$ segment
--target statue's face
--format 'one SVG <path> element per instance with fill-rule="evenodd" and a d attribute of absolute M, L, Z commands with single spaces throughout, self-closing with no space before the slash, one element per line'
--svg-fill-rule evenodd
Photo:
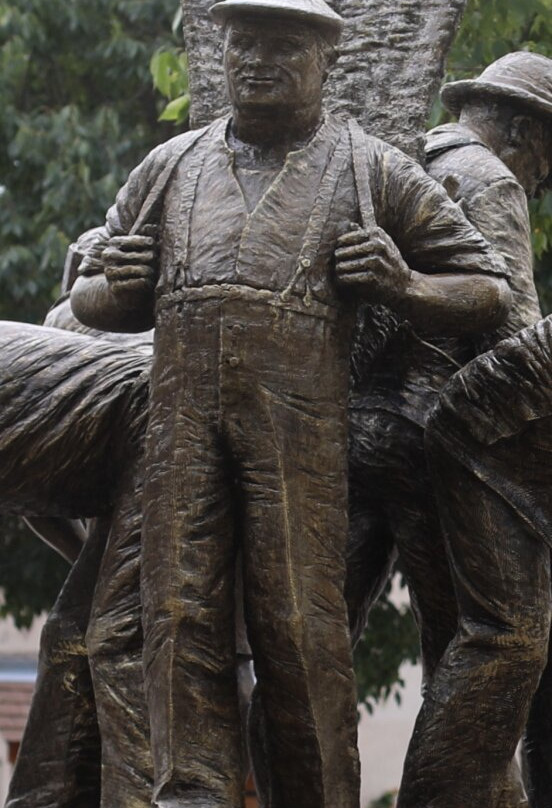
<path fill-rule="evenodd" d="M 510 138 L 509 146 L 505 151 L 504 161 L 512 171 L 530 198 L 536 195 L 549 184 L 552 171 L 552 127 L 549 122 L 524 116 L 520 116 L 513 121 L 517 124 L 515 135 Z"/>
<path fill-rule="evenodd" d="M 266 110 L 282 111 L 287 109 L 291 112 L 295 109 L 320 103 L 323 83 L 327 72 L 327 65 L 317 32 L 309 26 L 282 18 L 257 18 L 234 19 L 228 23 L 225 34 L 224 61 L 228 92 L 232 105 L 242 112 Z"/>

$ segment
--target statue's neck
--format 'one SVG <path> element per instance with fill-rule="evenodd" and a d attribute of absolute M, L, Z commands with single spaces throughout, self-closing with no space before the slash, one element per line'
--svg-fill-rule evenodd
<path fill-rule="evenodd" d="M 285 115 L 277 114 L 272 110 L 255 112 L 234 110 L 228 138 L 229 144 L 237 154 L 248 153 L 254 157 L 257 163 L 282 163 L 289 152 L 303 148 L 312 138 L 320 124 L 322 113 L 320 105 L 315 108 Z"/>

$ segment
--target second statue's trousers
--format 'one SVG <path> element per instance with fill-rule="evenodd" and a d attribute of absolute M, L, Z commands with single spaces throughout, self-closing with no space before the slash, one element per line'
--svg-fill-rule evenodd
<path fill-rule="evenodd" d="M 235 671 L 234 576 L 237 547 L 242 549 L 246 623 L 268 732 L 273 806 L 357 808 L 359 783 L 354 682 L 343 592 L 347 522 L 346 444 L 347 348 L 334 321 L 243 299 L 214 299 L 159 306 L 146 455 L 142 584 L 145 636 L 144 662 L 156 780 L 155 797 L 159 805 L 218 805 L 238 808 L 243 802 L 242 751 Z"/>
<path fill-rule="evenodd" d="M 459 612 L 458 630 L 436 670 L 419 715 L 406 760 L 398 805 L 402 808 L 463 808 L 474 805 L 495 808 L 504 785 L 507 768 L 526 725 L 528 735 L 534 735 L 532 700 L 546 665 L 550 626 L 550 528 L 540 529 L 534 516 L 537 509 L 546 514 L 550 525 L 551 455 L 550 418 L 531 422 L 519 433 L 487 446 L 466 434 L 452 438 L 442 426 L 439 413 L 431 421 L 426 434 L 428 458 L 438 501 Z M 549 805 L 533 792 L 530 805 Z M 548 668 L 543 675 L 544 684 L 551 680 Z M 545 787 L 545 779 L 539 773 L 539 787 Z"/>

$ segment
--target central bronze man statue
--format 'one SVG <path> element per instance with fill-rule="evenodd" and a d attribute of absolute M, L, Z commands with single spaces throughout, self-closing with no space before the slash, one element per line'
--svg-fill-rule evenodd
<path fill-rule="evenodd" d="M 242 745 L 235 674 L 234 591 L 237 549 L 242 553 L 246 621 L 267 729 L 272 808 L 358 808 L 359 786 L 354 679 L 343 592 L 347 513 L 347 409 L 350 347 L 357 306 L 362 301 L 384 303 L 425 331 L 464 333 L 499 327 L 511 301 L 505 265 L 446 195 L 414 162 L 381 141 L 365 136 L 355 123 L 322 112 L 322 87 L 333 62 L 342 21 L 323 0 L 225 0 L 212 7 L 213 18 L 223 27 L 225 74 L 233 112 L 204 129 L 182 135 L 156 148 L 132 174 L 107 217 L 106 229 L 89 250 L 72 293 L 73 310 L 83 322 L 102 329 L 132 331 L 156 328 L 146 453 L 142 563 L 145 675 L 155 770 L 154 801 L 159 808 L 210 807 L 238 808 L 242 803 Z"/>

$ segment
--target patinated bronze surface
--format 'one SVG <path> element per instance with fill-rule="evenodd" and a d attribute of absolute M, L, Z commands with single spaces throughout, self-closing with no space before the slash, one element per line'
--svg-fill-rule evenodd
<path fill-rule="evenodd" d="M 91 326 L 124 330 L 148 327 L 153 319 L 153 287 L 157 281 L 155 312 L 156 333 L 145 466 L 142 592 L 145 621 L 145 666 L 156 782 L 154 794 L 159 805 L 241 801 L 241 741 L 236 699 L 233 603 L 236 544 L 242 548 L 246 618 L 266 724 L 274 802 L 354 804 L 358 800 L 354 742 L 354 695 L 342 594 L 346 529 L 346 418 L 349 343 L 357 296 L 393 305 L 415 320 L 433 315 L 435 329 L 447 322 L 452 331 L 500 323 L 509 305 L 504 266 L 414 163 L 321 111 L 321 87 L 331 59 L 336 17 L 305 7 L 228 1 L 215 8 L 225 23 L 225 67 L 233 113 L 204 130 L 161 146 L 132 175 L 107 219 L 108 242 L 100 256 L 97 244 L 71 294 L 75 313 Z M 151 238 L 138 234 L 152 193 L 168 173 L 158 206 L 154 198 L 150 218 L 161 227 L 159 264 Z M 452 243 L 444 234 L 443 219 L 450 219 L 455 231 Z M 467 327 L 465 311 L 474 306 L 475 316 Z M 214 202 L 222 197 L 227 205 L 220 213 Z M 347 232 L 353 221 L 366 228 Z"/>
<path fill-rule="evenodd" d="M 433 339 L 403 324 L 370 368 L 358 377 L 351 404 L 351 538 L 347 595 L 354 632 L 362 630 L 364 611 L 373 603 L 398 548 L 409 585 L 421 636 L 426 690 L 430 688 L 435 669 L 456 631 L 458 619 L 456 600 L 437 509 L 424 458 L 424 433 L 426 421 L 448 379 L 475 354 L 541 317 L 532 275 L 532 253 L 526 196 L 531 196 L 550 171 L 550 114 L 546 108 L 551 71 L 551 61 L 535 54 L 511 54 L 490 67 L 479 80 L 446 86 L 443 98 L 462 98 L 460 123 L 447 125 L 429 133 L 427 146 L 428 172 L 445 185 L 469 218 L 505 258 L 513 273 L 510 280 L 514 302 L 506 323 L 496 332 L 474 339 Z M 465 804 L 467 785 L 461 786 L 472 761 L 484 759 L 467 744 L 458 744 L 453 761 L 443 762 L 450 791 L 442 785 L 435 788 L 444 805 Z M 499 805 L 519 805 L 524 795 L 512 781 L 502 796 Z M 410 792 L 407 780 L 401 798 L 405 805 L 417 806 L 423 791 Z M 536 733 L 531 722 L 528 731 L 532 749 L 546 743 L 541 724 Z M 410 775 L 415 769 L 424 778 L 416 751 L 412 753 Z M 482 770 L 489 783 L 493 776 L 492 765 L 485 763 Z M 423 735 L 416 735 L 413 750 L 424 745 Z M 544 778 L 542 763 L 531 779 Z M 514 727 L 503 726 L 502 730 L 507 737 Z M 484 695 L 478 703 L 484 708 Z"/>
<path fill-rule="evenodd" d="M 355 802 L 356 784 L 350 656 L 341 593 L 344 572 L 346 403 L 351 328 L 360 299 L 385 302 L 407 317 L 436 331 L 475 332 L 498 326 L 510 302 L 504 266 L 423 173 L 403 156 L 319 109 L 322 78 L 331 61 L 337 22 L 321 3 L 317 10 L 334 20 L 329 38 L 309 3 L 299 25 L 288 4 L 270 4 L 270 19 L 251 13 L 251 2 L 220 4 L 237 9 L 228 26 L 225 51 L 234 117 L 161 146 L 135 172 L 91 245 L 74 296 L 76 311 L 93 325 L 125 331 L 157 325 L 146 472 L 145 596 L 149 692 L 159 805 L 241 803 L 241 747 L 236 697 L 233 592 L 236 545 L 243 547 L 247 623 L 260 682 L 259 698 L 268 733 L 271 803 Z M 139 462 L 120 471 L 108 549 L 103 558 L 88 634 L 104 754 L 103 804 L 149 805 L 152 773 L 143 697 L 137 577 L 141 520 L 136 498 L 141 482 Z M 292 60 L 293 93 L 283 104 L 277 71 Z M 261 111 L 263 92 L 273 105 Z M 151 304 L 158 275 L 156 312 Z"/>
<path fill-rule="evenodd" d="M 422 6 L 418 0 L 395 0 L 389 3 L 378 0 L 334 0 L 331 7 L 343 18 L 344 26 L 338 50 L 338 59 L 324 88 L 325 107 L 331 111 L 345 113 L 356 118 L 367 132 L 396 146 L 423 163 L 423 134 L 429 113 L 444 73 L 444 62 L 466 4 L 466 0 L 427 0 Z M 211 0 L 183 0 L 184 35 L 188 53 L 192 96 L 191 121 L 193 129 L 209 124 L 213 119 L 229 111 L 224 85 L 221 40 L 213 35 L 210 13 Z"/>
<path fill-rule="evenodd" d="M 41 328 L 12 323 L 1 323 L 0 338 L 4 360 L 1 391 L 2 403 L 0 451 L 2 458 L 2 498 L 7 510 L 33 515 L 33 522 L 42 530 L 44 518 L 56 517 L 57 534 L 63 535 L 65 520 L 79 514 L 96 516 L 88 525 L 88 539 L 70 574 L 42 634 L 39 674 L 33 705 L 10 788 L 7 805 L 22 808 L 63 805 L 96 808 L 100 803 L 100 742 L 86 637 L 97 576 L 112 521 L 113 504 L 120 502 L 126 470 L 135 466 L 134 457 L 143 437 L 147 407 L 147 383 L 150 360 L 143 352 L 53 328 Z M 139 532 L 135 536 L 135 567 L 130 553 L 119 561 L 131 583 L 131 597 L 137 597 Z M 69 327 L 71 318 L 63 302 L 47 320 Z M 139 661 L 141 644 L 139 613 L 136 609 L 132 631 L 138 635 L 137 656 Z M 118 673 L 130 682 L 128 657 Z M 123 643 L 121 626 L 113 619 L 112 629 Z M 109 737 L 103 744 L 104 762 L 109 760 Z M 139 515 L 139 503 L 135 502 L 134 513 Z M 127 726 L 126 738 L 132 737 Z"/>
<path fill-rule="evenodd" d="M 530 702 L 548 660 L 550 618 L 551 462 L 551 417 L 552 321 L 548 318 L 500 343 L 494 350 L 473 361 L 445 387 L 427 429 L 428 458 L 443 525 L 459 609 L 459 629 L 436 670 L 418 721 L 406 764 L 399 805 L 465 805 L 475 793 L 482 804 L 496 805 L 508 763 L 528 719 L 529 805 L 542 808 L 550 804 L 550 669 L 546 669 L 533 707 Z M 455 796 L 450 800 L 444 782 L 455 776 Z M 471 750 L 460 767 L 456 749 Z"/>

